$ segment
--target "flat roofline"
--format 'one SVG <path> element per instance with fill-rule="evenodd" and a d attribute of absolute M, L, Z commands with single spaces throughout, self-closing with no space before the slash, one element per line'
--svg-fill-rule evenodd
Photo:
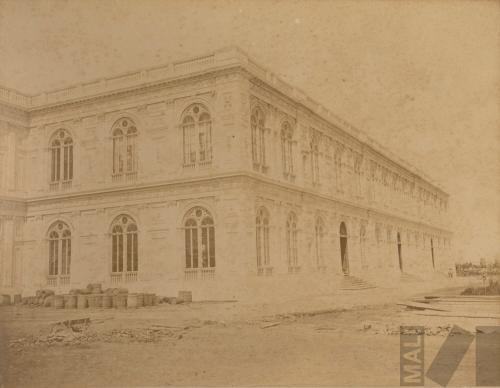
<path fill-rule="evenodd" d="M 449 195 L 442 186 L 435 182 L 420 170 L 371 138 L 364 132 L 333 113 L 320 103 L 311 98 L 302 90 L 289 84 L 270 70 L 254 61 L 249 55 L 237 46 L 230 46 L 208 53 L 158 66 L 145 68 L 120 74 L 110 77 L 96 79 L 86 82 L 32 95 L 23 93 L 13 89 L 0 86 L 0 101 L 8 105 L 28 111 L 43 109 L 50 106 L 83 100 L 127 90 L 131 90 L 160 83 L 177 78 L 219 69 L 231 67 L 241 67 L 270 87 L 275 89 L 356 140 L 379 154 L 383 157 L 439 191 L 448 198 Z"/>

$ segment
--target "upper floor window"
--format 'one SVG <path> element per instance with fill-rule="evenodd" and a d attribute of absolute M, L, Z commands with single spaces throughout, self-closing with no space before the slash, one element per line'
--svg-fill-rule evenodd
<path fill-rule="evenodd" d="M 311 142 L 310 147 L 311 162 L 312 176 L 312 181 L 313 185 L 315 185 L 319 184 L 320 180 L 319 159 L 319 142 L 316 136 L 314 136 Z"/>
<path fill-rule="evenodd" d="M 252 110 L 251 117 L 251 127 L 252 149 L 252 157 L 253 161 L 254 169 L 258 170 L 265 171 L 266 165 L 265 142 L 265 117 L 260 107 L 256 107 Z"/>
<path fill-rule="evenodd" d="M 334 174 L 335 188 L 337 192 L 343 192 L 343 175 L 342 160 L 344 152 L 344 146 L 336 141 L 334 152 Z"/>
<path fill-rule="evenodd" d="M 195 166 L 197 163 L 202 165 L 210 163 L 212 159 L 212 150 L 211 117 L 206 107 L 200 104 L 193 104 L 186 109 L 182 116 L 183 150 L 184 166 Z"/>
<path fill-rule="evenodd" d="M 71 263 L 71 232 L 67 224 L 61 221 L 58 221 L 51 226 L 48 232 L 49 241 L 48 264 L 48 285 L 65 285 L 69 284 L 69 279 Z"/>
<path fill-rule="evenodd" d="M 113 178 L 120 178 L 125 174 L 129 177 L 135 177 L 137 172 L 137 140 L 138 132 L 135 124 L 130 118 L 120 118 L 114 125 L 112 130 L 113 148 Z"/>
<path fill-rule="evenodd" d="M 119 215 L 113 222 L 111 228 L 111 272 L 112 282 L 137 280 L 138 262 L 138 230 L 137 225 L 133 219 L 127 215 Z"/>
<path fill-rule="evenodd" d="M 281 133 L 282 159 L 283 163 L 283 170 L 284 176 L 288 179 L 293 178 L 293 134 L 291 126 L 287 121 L 282 124 Z"/>
<path fill-rule="evenodd" d="M 58 187 L 60 183 L 66 184 L 71 182 L 73 178 L 73 140 L 67 131 L 63 130 L 59 130 L 54 134 L 50 143 L 50 157 L 51 173 L 50 177 L 51 187 L 54 188 Z"/>
<path fill-rule="evenodd" d="M 269 237 L 269 215 L 268 211 L 264 208 L 260 208 L 257 213 L 256 222 L 256 237 L 257 259 L 257 265 L 258 275 L 269 275 L 272 273 L 272 269 L 270 266 Z"/>
<path fill-rule="evenodd" d="M 298 233 L 297 226 L 297 218 L 295 213 L 291 212 L 288 216 L 286 223 L 286 240 L 287 254 L 289 273 L 295 273 L 299 272 L 300 268 L 298 265 L 298 241 L 297 237 Z"/>

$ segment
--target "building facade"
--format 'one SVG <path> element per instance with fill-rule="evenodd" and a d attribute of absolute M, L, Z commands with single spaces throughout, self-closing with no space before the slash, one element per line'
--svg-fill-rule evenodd
<path fill-rule="evenodd" d="M 37 289 L 51 287 L 61 292 L 99 282 L 108 287 L 123 286 L 133 290 L 173 295 L 179 290 L 192 290 L 194 299 L 239 298 L 265 290 L 334 288 L 346 274 L 382 285 L 396 281 L 406 274 L 428 277 L 448 270 L 451 258 L 451 232 L 447 230 L 448 194 L 416 170 L 305 95 L 260 66 L 239 50 L 231 48 L 193 59 L 32 96 L 0 88 L 0 287 L 4 292 L 30 294 Z"/>

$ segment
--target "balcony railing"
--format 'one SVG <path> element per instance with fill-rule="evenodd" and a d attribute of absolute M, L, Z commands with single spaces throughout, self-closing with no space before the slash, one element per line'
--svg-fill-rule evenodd
<path fill-rule="evenodd" d="M 72 180 L 67 180 L 65 181 L 60 181 L 50 182 L 49 185 L 49 190 L 51 191 L 68 190 L 72 188 Z"/>
<path fill-rule="evenodd" d="M 211 280 L 215 279 L 215 268 L 185 268 L 185 280 L 196 280 L 200 279 L 203 280 Z"/>
<path fill-rule="evenodd" d="M 206 161 L 191 162 L 182 164 L 184 169 L 189 169 L 194 170 L 198 167 L 204 167 L 209 166 L 212 164 L 212 160 L 204 160 Z"/>
<path fill-rule="evenodd" d="M 137 171 L 129 171 L 131 172 L 117 173 L 112 174 L 112 181 L 115 182 L 124 182 L 122 181 L 128 182 L 135 181 L 137 178 Z"/>
<path fill-rule="evenodd" d="M 66 181 L 61 182 L 61 187 L 64 191 L 65 190 L 71 189 L 72 185 L 72 181 L 70 180 Z"/>
<path fill-rule="evenodd" d="M 129 172 L 125 173 L 125 177 L 127 182 L 134 181 L 137 179 L 137 171 L 132 171 L 134 172 Z"/>
<path fill-rule="evenodd" d="M 258 267 L 257 270 L 257 275 L 260 276 L 272 276 L 273 271 L 273 267 Z"/>
<path fill-rule="evenodd" d="M 58 277 L 57 275 L 50 275 L 48 276 L 47 277 L 47 286 L 56 287 L 58 282 L 57 283 Z"/>
<path fill-rule="evenodd" d="M 212 161 L 213 160 L 210 159 L 202 161 L 199 162 L 199 166 L 207 166 L 211 165 Z"/>
<path fill-rule="evenodd" d="M 200 269 L 201 277 L 204 281 L 206 279 L 211 280 L 215 279 L 215 268 L 202 268 Z"/>
<path fill-rule="evenodd" d="M 70 284 L 70 275 L 48 275 L 46 284 L 50 287 L 65 286 Z"/>
<path fill-rule="evenodd" d="M 289 266 L 288 269 L 288 273 L 291 274 L 298 274 L 300 271 L 301 267 L 299 266 Z"/>
<path fill-rule="evenodd" d="M 138 279 L 138 272 L 136 271 L 127 271 L 129 272 L 117 273 L 111 273 L 110 278 L 112 284 L 116 284 L 132 282 L 136 282 Z"/>
<path fill-rule="evenodd" d="M 70 275 L 60 275 L 59 278 L 59 285 L 63 286 L 71 284 L 70 283 Z"/>

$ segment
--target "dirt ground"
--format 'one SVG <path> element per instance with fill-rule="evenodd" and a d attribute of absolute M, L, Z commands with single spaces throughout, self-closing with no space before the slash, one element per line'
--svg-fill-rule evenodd
<path fill-rule="evenodd" d="M 400 297 L 390 290 L 367 290 L 354 293 L 270 304 L 256 304 L 233 302 L 162 305 L 134 310 L 60 310 L 19 306 L 0 307 L 1 350 L 1 374 L 6 387 L 102 386 L 193 386 L 304 386 L 337 385 L 352 386 L 399 386 L 399 324 L 424 325 L 429 328 L 425 341 L 426 366 L 430 364 L 453 324 L 472 329 L 479 324 L 499 325 L 498 320 L 439 317 L 417 315 L 396 304 Z M 475 385 L 473 348 L 464 357 L 450 384 L 464 386 Z M 57 323 L 67 319 L 89 318 L 89 322 L 76 324 L 72 329 Z M 451 294 L 458 292 L 454 289 L 440 292 Z"/>

